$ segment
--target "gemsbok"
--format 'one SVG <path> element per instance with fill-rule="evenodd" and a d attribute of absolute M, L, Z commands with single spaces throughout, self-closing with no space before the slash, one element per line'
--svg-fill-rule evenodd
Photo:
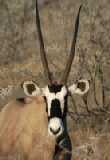
<path fill-rule="evenodd" d="M 43 39 L 40 24 L 39 13 L 38 9 L 37 0 L 36 1 L 36 20 L 39 40 L 40 46 L 40 51 L 41 59 L 44 71 L 44 74 L 47 81 L 47 85 L 43 88 L 38 87 L 33 81 L 27 81 L 22 84 L 22 89 L 23 87 L 24 93 L 29 97 L 14 100 L 8 104 L 4 107 L 0 114 L 0 160 L 51 160 L 56 159 L 63 160 L 67 158 L 65 153 L 70 151 L 71 146 L 69 137 L 67 133 L 66 126 L 67 104 L 67 100 L 69 95 L 76 93 L 82 95 L 86 93 L 89 89 L 89 81 L 86 79 L 79 80 L 74 84 L 70 86 L 67 85 L 67 78 L 68 78 L 72 63 L 75 53 L 75 48 L 76 42 L 79 23 L 79 18 L 80 12 L 82 5 L 80 6 L 75 25 L 75 30 L 72 43 L 71 50 L 66 66 L 64 70 L 62 78 L 59 84 L 57 82 L 53 84 L 52 81 L 45 52 Z"/>

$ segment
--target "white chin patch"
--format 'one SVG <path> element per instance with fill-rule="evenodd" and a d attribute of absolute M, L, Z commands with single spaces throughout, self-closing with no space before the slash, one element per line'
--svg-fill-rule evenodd
<path fill-rule="evenodd" d="M 48 133 L 53 136 L 57 137 L 61 135 L 63 133 L 64 129 L 63 123 L 61 119 L 56 117 L 51 119 L 50 120 L 48 126 Z"/>

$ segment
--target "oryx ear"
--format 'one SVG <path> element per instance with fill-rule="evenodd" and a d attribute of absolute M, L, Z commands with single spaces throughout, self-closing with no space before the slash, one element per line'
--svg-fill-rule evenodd
<path fill-rule="evenodd" d="M 83 80 L 78 80 L 76 83 L 71 86 L 68 87 L 68 91 L 70 92 L 69 95 L 71 93 L 72 94 L 76 93 L 82 95 L 83 95 L 88 92 L 90 85 L 90 81 L 86 79 L 81 79 Z"/>
<path fill-rule="evenodd" d="M 37 95 L 42 95 L 43 97 L 43 88 L 40 88 L 36 85 L 37 84 L 32 81 L 27 81 L 25 82 L 21 85 L 25 94 L 30 97 L 33 97 Z"/>

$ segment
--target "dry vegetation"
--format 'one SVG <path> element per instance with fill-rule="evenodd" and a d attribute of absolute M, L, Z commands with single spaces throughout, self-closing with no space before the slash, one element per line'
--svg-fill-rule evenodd
<path fill-rule="evenodd" d="M 85 0 L 81 1 L 69 0 L 53 0 L 51 1 L 47 0 L 41 1 L 39 0 L 41 23 L 45 44 L 45 48 L 47 53 L 50 69 L 55 80 L 59 78 L 66 62 L 70 50 L 74 27 L 75 19 L 80 5 L 83 1 L 83 6 L 80 17 L 80 23 L 76 49 L 76 54 L 68 81 L 68 84 L 73 84 L 78 79 L 85 78 L 89 79 L 91 83 L 89 92 L 86 96 L 82 97 L 75 95 L 69 98 L 68 125 L 68 129 L 72 143 L 72 160 L 110 160 L 110 154 L 109 150 L 110 146 L 110 85 L 109 81 L 110 77 L 110 0 L 90 0 L 92 1 Z M 33 80 L 41 86 L 46 85 L 44 76 L 39 54 L 39 46 L 36 29 L 35 16 L 35 0 L 28 1 L 24 0 L 0 0 L 0 109 L 11 100 L 25 96 L 20 88 L 20 84 L 25 80 Z"/>

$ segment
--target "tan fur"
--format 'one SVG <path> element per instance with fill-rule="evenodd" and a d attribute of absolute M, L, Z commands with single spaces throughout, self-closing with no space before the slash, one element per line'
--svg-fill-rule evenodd
<path fill-rule="evenodd" d="M 45 106 L 44 98 L 41 96 L 36 96 L 38 97 L 30 98 L 25 98 L 25 99 L 24 103 L 17 100 L 15 100 L 6 105 L 2 111 L 0 115 L 0 160 L 53 160 L 54 158 L 55 151 L 56 139 L 48 135 L 47 129 L 48 127 L 48 119 Z M 62 134 L 62 139 L 66 139 L 64 141 L 64 146 L 66 150 L 60 149 L 63 151 L 58 152 L 55 157 L 56 157 L 55 160 L 61 160 L 62 158 L 66 160 L 70 160 L 71 159 L 71 155 L 67 153 L 69 153 L 67 149 L 71 150 L 71 142 L 66 129 L 65 130 L 65 131 L 63 135 Z M 62 143 L 61 148 L 64 147 Z"/>
<path fill-rule="evenodd" d="M 48 122 L 47 114 L 45 110 L 45 105 L 43 97 L 39 96 L 38 96 L 31 99 L 29 98 L 25 100 L 25 103 L 15 100 L 11 102 L 7 105 L 5 106 L 0 115 L 0 160 L 4 157 L 5 158 L 13 157 L 14 160 L 53 160 L 54 155 L 55 151 L 55 146 L 56 140 L 50 136 L 49 136 L 47 132 Z"/>

